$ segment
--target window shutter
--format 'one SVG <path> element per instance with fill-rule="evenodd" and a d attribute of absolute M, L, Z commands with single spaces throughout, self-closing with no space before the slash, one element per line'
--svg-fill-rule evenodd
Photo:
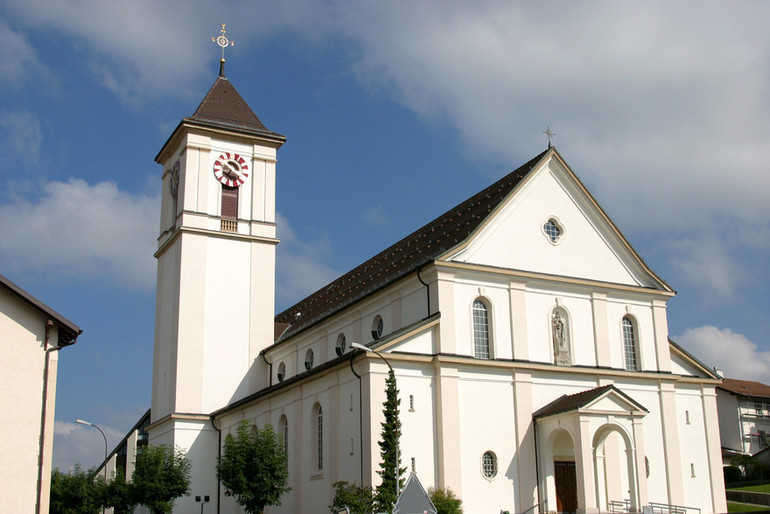
<path fill-rule="evenodd" d="M 221 214 L 222 218 L 237 219 L 238 213 L 238 188 L 230 187 L 222 185 L 222 205 Z"/>

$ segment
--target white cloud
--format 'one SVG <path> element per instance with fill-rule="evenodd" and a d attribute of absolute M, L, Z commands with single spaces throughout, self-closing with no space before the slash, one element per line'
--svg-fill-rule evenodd
<path fill-rule="evenodd" d="M 155 263 L 153 257 L 160 198 L 132 194 L 119 190 L 115 183 L 103 182 L 91 185 L 80 179 L 72 179 L 68 182 L 51 182 L 43 186 L 40 196 L 31 199 L 18 197 L 0 205 L 0 224 L 3 228 L 0 240 L 0 255 L 6 268 L 18 270 L 34 270 L 39 273 L 74 278 L 82 280 L 107 278 L 125 287 L 151 290 L 155 284 Z"/>
<path fill-rule="evenodd" d="M 104 461 L 104 440 L 96 429 L 89 426 L 55 420 L 54 425 L 54 444 L 53 467 L 58 468 L 65 472 L 69 471 L 75 464 L 79 464 L 85 469 L 97 466 Z M 112 451 L 114 446 L 126 435 L 110 426 L 99 424 L 99 428 L 104 432 L 107 438 L 108 452 Z"/>
<path fill-rule="evenodd" d="M 206 70 L 211 73 L 221 49 L 210 38 L 218 36 L 221 22 L 227 23 L 227 36 L 239 46 L 248 47 L 251 41 L 268 37 L 289 25 L 307 37 L 316 37 L 324 23 L 322 10 L 310 2 L 253 3 L 249 2 L 215 2 L 196 0 L 109 2 L 98 0 L 48 0 L 33 2 L 18 2 L 5 6 L 14 13 L 15 22 L 29 29 L 54 30 L 74 37 L 84 44 L 76 47 L 102 85 L 124 102 L 137 103 L 159 96 L 186 94 L 196 96 L 200 92 L 188 86 L 196 76 L 202 76 Z"/>
<path fill-rule="evenodd" d="M 30 77 L 44 72 L 44 68 L 39 61 L 32 46 L 24 35 L 12 29 L 4 20 L 0 17 L 0 83 L 13 84 L 18 84 Z"/>
<path fill-rule="evenodd" d="M 514 165 L 546 145 L 542 131 L 548 123 L 557 133 L 556 143 L 623 226 L 670 229 L 674 218 L 683 225 L 699 223 L 712 212 L 729 212 L 739 220 L 759 219 L 766 224 L 770 194 L 770 178 L 764 158 L 770 151 L 770 126 L 765 122 L 769 109 L 770 34 L 761 20 L 770 16 L 770 6 L 754 3 L 740 10 L 728 3 L 693 4 L 685 2 L 605 3 L 542 2 L 525 4 L 424 2 L 408 4 L 390 3 L 341 4 L 349 8 L 340 14 L 340 30 L 352 37 L 362 48 L 356 69 L 363 82 L 378 87 L 417 112 L 448 117 L 469 143 L 469 153 L 480 152 Z"/>
<path fill-rule="evenodd" d="M 757 345 L 742 334 L 738 334 L 727 328 L 722 329 L 709 325 L 687 329 L 684 334 L 671 337 L 708 366 L 715 366 L 724 371 L 726 377 L 745 380 L 751 380 L 763 382 L 770 382 L 770 351 L 761 351 Z"/>

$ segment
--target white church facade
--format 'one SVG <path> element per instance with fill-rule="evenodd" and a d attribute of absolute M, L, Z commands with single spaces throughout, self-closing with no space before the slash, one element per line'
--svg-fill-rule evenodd
<path fill-rule="evenodd" d="M 376 486 L 387 364 L 376 354 L 350 348 L 353 341 L 376 351 L 394 368 L 401 402 L 401 463 L 427 487 L 449 487 L 462 499 L 466 513 L 608 511 L 613 504 L 634 511 L 652 503 L 699 508 L 703 513 L 726 512 L 715 390 L 720 378 L 668 339 L 666 304 L 675 292 L 644 263 L 553 147 L 276 317 L 275 304 L 277 151 L 286 139 L 264 127 L 222 72 L 193 116 L 182 120 L 155 159 L 164 169 L 158 260 L 157 295 L 150 444 L 175 444 L 187 450 L 193 466 L 191 495 L 176 501 L 176 512 L 197 512 L 196 496 L 212 498 L 206 512 L 240 513 L 238 506 L 219 488 L 214 467 L 224 438 L 244 419 L 271 424 L 287 444 L 290 492 L 268 512 L 327 513 L 332 499 L 332 484 L 340 480 Z"/>

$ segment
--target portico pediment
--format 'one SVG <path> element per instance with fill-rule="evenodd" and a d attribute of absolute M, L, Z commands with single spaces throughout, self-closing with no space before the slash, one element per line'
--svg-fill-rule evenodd
<path fill-rule="evenodd" d="M 533 419 L 540 420 L 544 418 L 561 417 L 577 415 L 581 416 L 588 415 L 645 416 L 648 410 L 612 384 L 570 395 L 565 395 L 555 400 L 533 413 Z"/>

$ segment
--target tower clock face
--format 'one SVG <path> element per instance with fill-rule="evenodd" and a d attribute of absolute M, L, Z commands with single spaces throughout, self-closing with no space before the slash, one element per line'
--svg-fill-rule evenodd
<path fill-rule="evenodd" d="M 170 190 L 172 197 L 176 198 L 178 193 L 179 179 L 180 165 L 180 161 L 176 160 L 172 167 L 170 171 Z"/>
<path fill-rule="evenodd" d="M 224 152 L 214 161 L 213 170 L 216 179 L 224 185 L 230 187 L 238 187 L 243 184 L 248 175 L 248 165 L 246 159 L 236 153 Z"/>

